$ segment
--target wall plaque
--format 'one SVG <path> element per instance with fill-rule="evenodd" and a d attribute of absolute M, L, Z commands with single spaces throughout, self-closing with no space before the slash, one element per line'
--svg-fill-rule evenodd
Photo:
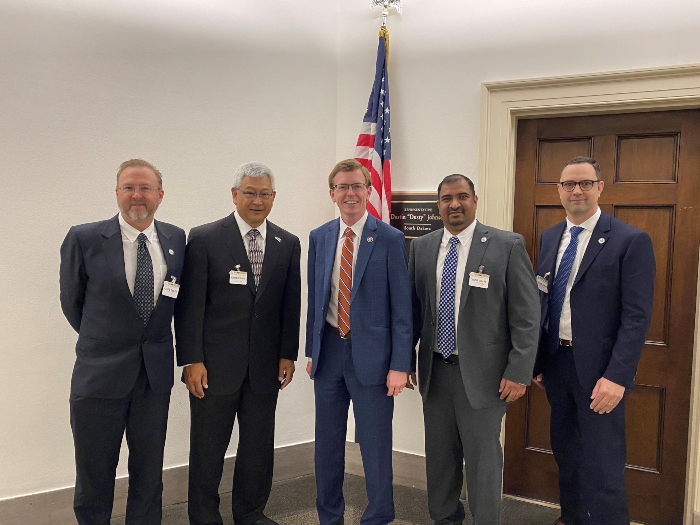
<path fill-rule="evenodd" d="M 392 191 L 390 224 L 405 234 L 407 250 L 411 240 L 443 227 L 437 204 L 437 196 L 435 192 L 402 192 Z"/>

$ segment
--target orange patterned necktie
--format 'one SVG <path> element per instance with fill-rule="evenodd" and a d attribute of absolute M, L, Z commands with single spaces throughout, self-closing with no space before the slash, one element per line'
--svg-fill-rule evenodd
<path fill-rule="evenodd" d="M 342 337 L 346 336 L 350 331 L 350 307 L 352 284 L 353 241 L 354 234 L 351 228 L 346 228 L 344 233 L 345 239 L 341 251 L 338 302 L 338 327 Z"/>

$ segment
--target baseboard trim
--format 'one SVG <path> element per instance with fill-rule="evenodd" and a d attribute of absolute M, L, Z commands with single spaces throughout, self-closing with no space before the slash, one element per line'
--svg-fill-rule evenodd
<path fill-rule="evenodd" d="M 73 487 L 0 501 L 0 522 L 4 525 L 75 525 L 75 520 L 72 508 Z M 277 448 L 275 452 L 275 468 L 273 476 L 274 481 L 281 481 L 314 474 L 314 442 L 300 444 Z M 394 484 L 426 491 L 427 487 L 424 456 L 394 451 L 393 456 Z M 188 466 L 184 465 L 167 469 L 163 473 L 164 490 L 163 495 L 163 506 L 169 506 L 187 501 Z M 346 473 L 364 477 L 361 455 L 358 443 L 346 442 Z M 125 512 L 128 478 L 118 478 L 115 486 L 114 517 L 123 516 Z M 225 458 L 222 480 L 220 486 L 220 493 L 230 493 L 236 456 Z M 700 513 L 694 512 L 692 525 L 700 525 Z M 551 506 L 551 504 L 524 499 L 528 502 Z M 466 500 L 466 491 L 464 486 L 462 497 Z"/>
<path fill-rule="evenodd" d="M 72 508 L 74 488 L 68 488 L 0 501 L 0 522 L 5 525 L 75 525 L 75 519 Z M 274 482 L 313 474 L 314 442 L 309 442 L 275 449 L 275 457 Z M 187 501 L 188 465 L 166 469 L 163 473 L 163 505 L 168 506 Z M 125 512 L 128 483 L 128 477 L 116 479 L 113 517 L 123 516 Z M 222 493 L 231 492 L 235 455 L 225 459 L 220 491 Z"/>
<path fill-rule="evenodd" d="M 395 451 L 392 452 L 393 469 L 393 484 L 396 485 L 427 491 L 425 456 Z M 345 471 L 350 474 L 364 477 L 364 473 L 360 451 L 357 443 L 346 442 L 346 464 Z M 465 484 L 463 482 L 461 498 L 467 500 L 466 477 L 465 475 Z"/>
<path fill-rule="evenodd" d="M 73 525 L 75 521 L 72 508 L 73 488 L 69 488 L 0 501 L 0 521 L 4 525 Z M 276 448 L 275 453 L 275 461 L 274 482 L 314 474 L 314 442 L 308 442 L 291 446 Z M 427 490 L 425 462 L 424 456 L 394 451 L 393 456 L 394 484 L 423 490 Z M 163 505 L 168 506 L 187 501 L 187 493 L 188 465 L 166 469 L 163 473 Z M 364 477 L 364 472 L 358 443 L 346 442 L 346 473 Z M 115 486 L 114 517 L 124 516 L 129 478 L 118 478 Z M 235 462 L 235 456 L 225 459 L 220 491 L 222 493 L 230 492 Z M 462 496 L 466 499 L 466 491 L 464 487 Z"/>
<path fill-rule="evenodd" d="M 425 457 L 408 453 L 393 451 L 393 483 L 397 485 L 419 489 L 425 491 L 427 490 L 427 486 L 425 464 Z M 364 477 L 364 473 L 360 451 L 358 443 L 346 442 L 346 462 L 345 471 L 350 474 Z"/>

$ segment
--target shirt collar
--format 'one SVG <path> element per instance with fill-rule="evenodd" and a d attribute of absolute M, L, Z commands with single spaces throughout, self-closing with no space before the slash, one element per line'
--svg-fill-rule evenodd
<path fill-rule="evenodd" d="M 357 239 L 361 238 L 363 230 L 367 220 L 368 214 L 367 210 L 363 215 L 354 225 L 350 227 L 354 234 Z M 340 227 L 339 236 L 343 238 L 345 230 L 349 227 L 340 217 Z"/>
<path fill-rule="evenodd" d="M 155 227 L 155 221 L 152 221 L 150 225 L 142 232 L 132 226 L 126 222 L 121 213 L 119 213 L 118 218 L 120 229 L 123 235 L 125 235 L 130 242 L 136 242 L 137 238 L 140 233 L 144 233 L 146 236 L 148 241 L 152 241 L 154 235 L 157 235 Z"/>
<path fill-rule="evenodd" d="M 467 246 L 470 242 L 473 236 L 477 222 L 475 218 L 469 226 L 456 235 L 458 238 L 462 246 Z M 446 228 L 445 227 L 443 230 L 442 245 L 448 245 L 450 238 L 454 236 Z"/>
<path fill-rule="evenodd" d="M 568 216 L 566 220 L 567 224 L 567 231 L 570 231 L 571 227 L 575 226 L 579 226 L 590 232 L 592 232 L 595 227 L 596 226 L 601 214 L 601 209 L 598 207 L 597 211 L 588 219 L 579 225 L 575 225 L 570 221 Z"/>
<path fill-rule="evenodd" d="M 238 225 L 241 234 L 244 238 L 248 233 L 249 231 L 253 229 L 250 225 L 245 222 L 235 210 L 234 212 L 234 216 Z M 267 219 L 265 219 L 256 229 L 257 229 L 263 241 L 266 239 Z"/>

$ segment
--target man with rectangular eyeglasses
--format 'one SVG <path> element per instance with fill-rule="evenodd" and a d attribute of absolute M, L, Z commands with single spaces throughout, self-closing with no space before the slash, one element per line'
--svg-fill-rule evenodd
<path fill-rule="evenodd" d="M 133 159 L 122 163 L 117 172 L 116 197 L 120 213 L 111 219 L 72 227 L 61 246 L 60 287 L 61 306 L 68 321 L 78 334 L 75 364 L 71 381 L 70 418 L 75 448 L 76 478 L 74 497 L 74 512 L 79 525 L 109 525 L 114 496 L 115 476 L 124 433 L 129 451 L 128 465 L 129 483 L 125 521 L 127 525 L 160 525 L 162 514 L 162 466 L 174 365 L 171 323 L 185 252 L 185 234 L 181 228 L 153 219 L 164 195 L 161 173 L 146 160 Z"/>
<path fill-rule="evenodd" d="M 534 382 L 545 389 L 551 408 L 551 446 L 559 471 L 561 515 L 555 525 L 629 525 L 630 519 L 625 480 L 626 443 L 625 424 L 625 396 L 635 385 L 634 379 L 651 319 L 655 273 L 654 253 L 649 235 L 601 211 L 597 203 L 604 187 L 598 163 L 590 157 L 575 157 L 564 165 L 558 185 L 559 196 L 566 213 L 566 220 L 544 231 L 541 236 L 537 268 L 537 279 L 541 302 L 541 328 Z"/>
<path fill-rule="evenodd" d="M 236 417 L 240 428 L 232 490 L 232 512 L 235 525 L 276 525 L 263 512 L 271 490 L 273 474 L 275 413 L 278 395 L 292 380 L 299 346 L 300 298 L 300 243 L 297 237 L 267 220 L 275 199 L 274 176 L 266 165 L 254 162 L 241 165 L 234 175 L 232 194 L 235 211 L 227 217 L 191 230 L 186 250 L 183 289 L 175 311 L 178 365 L 183 366 L 183 380 L 190 394 L 191 417 L 188 512 L 191 525 L 222 524 L 218 492 L 226 452 Z"/>
<path fill-rule="evenodd" d="M 386 525 L 394 520 L 392 477 L 392 424 L 394 399 L 404 388 L 411 370 L 411 299 L 404 234 L 367 213 L 367 202 L 372 190 L 369 172 L 355 159 L 338 162 L 328 177 L 330 198 L 339 208 L 340 216 L 310 232 L 308 263 L 308 304 L 306 334 L 307 373 L 314 381 L 316 415 L 315 438 L 315 466 L 317 493 L 317 508 L 320 525 L 338 525 L 344 523 L 343 477 L 349 403 L 352 399 L 358 439 L 364 466 L 368 504 L 361 520 L 362 525 Z"/>

